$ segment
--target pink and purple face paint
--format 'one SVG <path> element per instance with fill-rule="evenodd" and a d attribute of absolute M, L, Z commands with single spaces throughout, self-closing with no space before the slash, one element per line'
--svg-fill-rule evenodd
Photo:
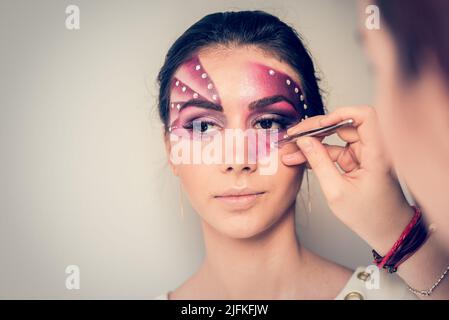
<path fill-rule="evenodd" d="M 191 100 L 199 100 L 212 102 L 218 105 L 221 105 L 221 101 L 218 93 L 212 80 L 200 62 L 197 56 L 183 63 L 177 72 L 178 76 L 172 79 L 170 91 L 170 126 L 172 126 L 179 116 L 181 106 Z"/>
<path fill-rule="evenodd" d="M 253 94 L 243 99 L 242 105 L 248 106 L 241 110 L 246 114 L 247 118 L 261 118 L 262 122 L 265 115 L 276 115 L 276 122 L 283 122 L 285 126 L 278 129 L 277 141 L 285 136 L 287 128 L 296 124 L 307 116 L 308 107 L 305 103 L 304 96 L 298 84 L 286 74 L 259 63 L 247 62 L 242 69 L 242 77 L 245 77 L 245 84 Z M 207 123 L 211 123 L 224 129 L 226 121 L 221 104 L 220 96 L 211 78 L 199 60 L 197 56 L 181 65 L 171 84 L 169 111 L 169 132 L 183 136 L 192 131 L 192 122 L 196 120 Z M 249 105 L 255 105 L 265 98 L 265 104 L 261 107 L 256 107 L 250 110 Z M 267 98 L 273 98 L 267 105 Z M 210 106 L 205 109 L 204 105 Z"/>

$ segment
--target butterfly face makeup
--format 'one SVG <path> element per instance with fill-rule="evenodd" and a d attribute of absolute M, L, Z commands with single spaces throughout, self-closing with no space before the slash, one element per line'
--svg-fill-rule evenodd
<path fill-rule="evenodd" d="M 182 65 L 177 72 L 177 76 L 173 78 L 170 91 L 170 127 L 173 127 L 174 122 L 179 119 L 181 108 L 185 108 L 187 102 L 192 101 L 198 102 L 203 101 L 203 102 L 207 101 L 216 106 L 220 106 L 220 111 L 222 111 L 220 98 L 213 82 L 204 68 L 201 64 L 197 56 L 189 60 Z"/>
<path fill-rule="evenodd" d="M 243 63 L 241 69 L 246 94 L 239 103 L 242 107 L 241 111 L 246 125 L 240 129 L 247 130 L 252 129 L 259 132 L 264 130 L 265 136 L 273 138 L 273 132 L 276 140 L 283 138 L 287 129 L 307 117 L 308 108 L 299 85 L 290 77 L 284 73 L 259 63 L 249 62 Z M 181 65 L 171 83 L 170 102 L 170 122 L 169 131 L 173 134 L 191 139 L 208 137 L 221 132 L 227 127 L 227 121 L 222 104 L 219 91 L 197 56 Z M 267 139 L 267 147 L 271 149 L 270 139 Z"/>
<path fill-rule="evenodd" d="M 255 93 L 254 96 L 263 98 L 248 103 L 249 116 L 257 116 L 257 122 L 261 124 L 257 128 L 268 130 L 277 129 L 278 134 L 277 138 L 280 139 L 285 135 L 287 129 L 296 124 L 304 118 L 307 118 L 307 106 L 304 101 L 305 100 L 299 85 L 290 77 L 284 73 L 259 63 L 248 62 L 244 69 L 247 70 L 248 84 Z"/>

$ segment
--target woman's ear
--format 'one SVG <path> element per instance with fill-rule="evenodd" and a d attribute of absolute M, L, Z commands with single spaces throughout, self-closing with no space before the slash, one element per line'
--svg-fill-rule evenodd
<path fill-rule="evenodd" d="M 171 160 L 171 146 L 169 134 L 165 132 L 163 132 L 163 138 L 165 146 L 168 163 L 172 171 L 175 176 L 178 176 L 178 166 L 174 164 L 173 163 Z"/>

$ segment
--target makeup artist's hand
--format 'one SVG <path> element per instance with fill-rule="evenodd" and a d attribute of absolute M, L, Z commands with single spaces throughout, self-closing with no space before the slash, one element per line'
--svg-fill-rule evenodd
<path fill-rule="evenodd" d="M 297 165 L 307 162 L 307 166 L 313 170 L 320 184 L 329 206 L 333 213 L 350 228 L 358 234 L 382 255 L 386 253 L 398 238 L 413 215 L 413 211 L 408 204 L 403 194 L 394 172 L 390 158 L 384 146 L 375 109 L 367 106 L 341 107 L 334 112 L 327 115 L 308 118 L 286 132 L 290 134 L 322 126 L 332 125 L 350 118 L 354 120 L 354 127 L 341 128 L 337 132 L 338 136 L 345 142 L 345 146 L 330 145 L 321 143 L 320 139 L 309 137 L 302 137 L 296 142 L 300 150 L 292 154 L 284 155 L 282 160 L 285 165 Z"/>

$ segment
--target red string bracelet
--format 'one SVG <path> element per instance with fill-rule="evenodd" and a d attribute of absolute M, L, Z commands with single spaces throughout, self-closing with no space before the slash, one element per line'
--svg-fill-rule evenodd
<path fill-rule="evenodd" d="M 383 257 L 382 257 L 373 250 L 373 253 L 375 257 L 374 263 L 379 267 L 377 268 L 383 268 L 388 261 L 389 261 L 392 256 L 396 255 L 398 251 L 401 247 L 405 239 L 409 236 L 411 231 L 415 226 L 420 219 L 422 214 L 420 209 L 416 206 L 412 206 L 415 212 L 413 217 L 402 233 L 398 240 L 395 243 L 388 253 Z"/>

